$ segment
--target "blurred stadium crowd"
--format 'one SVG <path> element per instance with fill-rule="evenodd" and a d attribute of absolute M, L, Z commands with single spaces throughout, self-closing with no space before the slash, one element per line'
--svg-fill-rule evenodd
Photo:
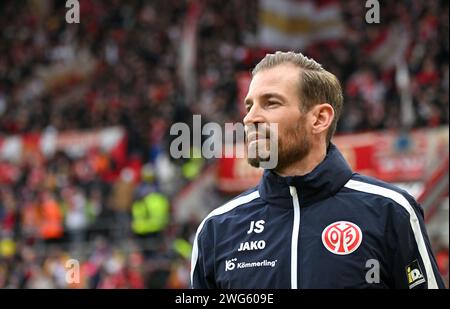
<path fill-rule="evenodd" d="M 190 244 L 199 220 L 180 225 L 171 219 L 170 204 L 177 193 L 198 175 L 207 162 L 169 159 L 170 124 L 181 121 L 190 122 L 193 113 L 218 123 L 240 121 L 236 72 L 247 71 L 268 51 L 251 44 L 258 30 L 258 0 L 203 1 L 198 23 L 196 69 L 196 101 L 187 102 L 177 68 L 183 24 L 189 1 L 101 1 L 81 0 L 81 23 L 68 25 L 65 21 L 66 8 L 63 1 L 2 1 L 0 8 L 0 137 L 35 132 L 78 130 L 120 126 L 127 131 L 127 156 L 123 162 L 114 162 L 107 153 L 93 152 L 77 159 L 60 152 L 51 158 L 31 154 L 15 162 L 0 161 L 0 173 L 12 170 L 13 178 L 0 177 L 0 288 L 183 288 L 188 286 Z M 360 0 L 340 2 L 345 26 L 345 37 L 327 45 L 315 44 L 302 51 L 320 62 L 342 81 L 345 92 L 345 105 L 337 133 L 387 129 L 405 129 L 401 122 L 400 94 L 396 86 L 394 70 L 382 66 L 369 55 L 375 39 L 395 22 L 410 33 L 407 62 L 410 74 L 414 113 L 413 127 L 433 127 L 448 123 L 449 52 L 448 1 L 382 1 L 382 24 L 369 26 L 364 19 L 365 9 Z M 79 259 L 82 280 L 79 284 L 66 282 L 65 262 L 69 257 Z M 151 228 L 139 228 L 140 211 L 153 211 L 158 219 Z M 448 281 L 448 249 L 435 244 L 441 269 Z M 42 73 L 42 68 L 56 71 L 51 78 Z M 57 74 L 66 70 L 76 74 Z M 156 208 L 145 208 L 147 202 Z"/>

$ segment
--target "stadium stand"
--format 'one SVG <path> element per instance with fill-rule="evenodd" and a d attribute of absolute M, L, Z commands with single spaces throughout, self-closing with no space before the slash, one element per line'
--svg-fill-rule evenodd
<path fill-rule="evenodd" d="M 168 148 L 173 137 L 168 133 L 172 123 L 192 121 L 192 114 L 201 114 L 205 121 L 238 122 L 242 119 L 241 100 L 250 69 L 267 52 L 273 50 L 262 38 L 263 29 L 274 26 L 267 17 L 267 1 L 246 0 L 208 1 L 167 0 L 163 1 L 81 1 L 81 23 L 66 24 L 64 1 L 1 1 L 0 6 L 0 203 L 0 288 L 188 288 L 190 245 L 204 209 L 189 212 L 181 207 L 195 207 L 206 201 L 212 208 L 231 196 L 214 179 L 218 160 L 195 161 L 170 159 Z M 342 81 L 345 92 L 345 107 L 336 132 L 345 138 L 358 134 L 387 134 L 443 131 L 444 145 L 448 146 L 449 102 L 449 33 L 447 1 L 382 1 L 381 24 L 367 24 L 364 19 L 365 7 L 360 0 L 344 1 L 318 1 L 335 4 L 341 29 L 325 39 L 308 43 L 298 50 L 319 61 Z M 403 180 L 419 185 L 418 194 L 426 207 L 428 220 L 441 211 L 447 218 L 433 229 L 433 244 L 440 268 L 448 286 L 448 148 L 445 164 L 436 166 L 425 175 L 428 165 L 422 165 L 419 174 Z M 139 206 L 146 201 L 161 221 L 155 229 L 144 226 L 140 235 L 133 232 L 134 220 L 155 225 L 141 220 Z M 403 58 L 409 78 L 410 112 L 405 119 L 404 94 L 398 81 L 400 69 L 395 57 Z M 66 281 L 66 264 L 69 258 L 80 260 L 81 282 Z M 437 151 L 428 161 L 445 161 Z M 447 181 L 446 191 L 435 190 L 436 185 Z M 189 59 L 188 50 L 195 50 L 195 57 Z M 446 240 L 438 234 L 447 229 Z M 170 214 L 165 213 L 166 204 L 170 205 Z M 406 140 L 417 142 L 416 136 Z M 440 140 L 433 132 L 432 139 Z"/>

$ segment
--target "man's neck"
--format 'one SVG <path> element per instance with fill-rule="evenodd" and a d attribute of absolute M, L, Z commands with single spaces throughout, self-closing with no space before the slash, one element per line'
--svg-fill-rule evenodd
<path fill-rule="evenodd" d="M 326 155 L 326 149 L 327 149 L 325 145 L 319 147 L 309 152 L 309 153 L 306 157 L 299 161 L 286 167 L 279 171 L 274 172 L 279 175 L 284 177 L 289 176 L 302 176 L 307 174 L 311 172 L 317 166 L 323 161 Z"/>

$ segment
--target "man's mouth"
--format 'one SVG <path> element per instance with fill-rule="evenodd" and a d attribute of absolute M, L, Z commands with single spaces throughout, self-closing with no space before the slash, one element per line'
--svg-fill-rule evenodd
<path fill-rule="evenodd" d="M 268 135 L 258 135 L 258 132 L 252 132 L 247 135 L 247 142 L 249 145 L 254 142 L 265 140 L 269 139 Z"/>
<path fill-rule="evenodd" d="M 248 145 L 250 145 L 254 143 L 256 143 L 262 141 L 268 140 L 268 138 L 255 138 L 253 139 L 248 141 Z"/>
<path fill-rule="evenodd" d="M 254 133 L 247 134 L 247 142 L 250 143 L 257 140 L 258 139 L 258 135 L 256 132 Z"/>

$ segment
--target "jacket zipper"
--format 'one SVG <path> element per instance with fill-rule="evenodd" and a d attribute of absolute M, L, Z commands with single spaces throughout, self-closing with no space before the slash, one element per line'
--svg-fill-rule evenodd
<path fill-rule="evenodd" d="M 293 228 L 292 232 L 291 249 L 291 289 L 298 289 L 298 281 L 297 276 L 298 272 L 297 268 L 298 262 L 298 241 L 300 222 L 300 209 L 298 197 L 296 188 L 294 186 L 290 186 L 290 193 L 292 197 L 293 202 L 294 214 Z"/>

